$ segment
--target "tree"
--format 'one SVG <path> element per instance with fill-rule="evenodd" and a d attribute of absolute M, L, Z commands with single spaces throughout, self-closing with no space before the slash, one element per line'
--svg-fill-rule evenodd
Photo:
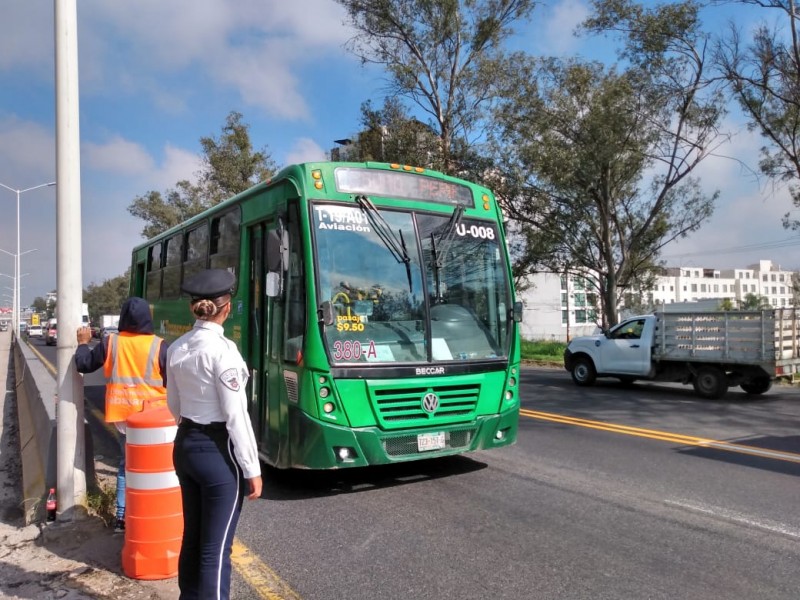
<path fill-rule="evenodd" d="M 717 45 L 716 61 L 734 96 L 749 119 L 749 127 L 760 132 L 767 143 L 761 149 L 760 171 L 775 182 L 787 182 L 794 206 L 800 209 L 800 187 L 796 183 L 800 176 L 800 35 L 798 28 L 800 17 L 794 0 L 740 0 L 741 3 L 775 9 L 779 12 L 789 33 L 762 24 L 752 30 L 750 44 L 743 43 L 741 31 L 733 23 Z M 783 218 L 783 227 L 800 230 L 800 220 L 786 213 Z"/>
<path fill-rule="evenodd" d="M 91 283 L 83 292 L 83 299 L 88 305 L 91 322 L 96 323 L 100 322 L 100 315 L 109 314 L 119 315 L 122 305 L 129 295 L 130 268 L 122 275 L 105 280 L 100 284 Z"/>
<path fill-rule="evenodd" d="M 242 192 L 258 183 L 269 179 L 276 170 L 277 166 L 266 149 L 254 152 L 249 135 L 249 125 L 242 123 L 242 114 L 232 111 L 228 116 L 219 138 L 205 137 L 199 139 L 204 153 L 204 166 L 200 178 L 204 193 L 209 202 L 213 205 Z"/>
<path fill-rule="evenodd" d="M 362 130 L 356 137 L 356 141 L 347 156 L 359 161 L 371 161 L 397 163 L 422 166 L 433 168 L 432 158 L 438 157 L 438 136 L 430 127 L 410 116 L 405 106 L 395 96 L 385 99 L 382 109 L 374 109 L 370 100 L 361 105 L 361 120 Z"/>
<path fill-rule="evenodd" d="M 46 300 L 42 297 L 35 297 L 32 303 L 32 307 L 35 312 L 40 313 L 45 313 L 47 310 L 47 304 Z"/>
<path fill-rule="evenodd" d="M 511 25 L 516 21 L 527 18 L 534 6 L 533 0 L 335 0 L 347 10 L 350 23 L 358 32 L 349 44 L 349 49 L 365 63 L 381 64 L 389 74 L 389 95 L 407 98 L 429 116 L 440 143 L 431 166 L 450 174 L 458 174 L 461 154 L 470 146 L 468 140 L 475 137 L 486 109 L 496 97 L 495 80 L 498 68 L 503 66 L 501 44 L 512 32 Z"/>
<path fill-rule="evenodd" d="M 524 243 L 516 258 L 515 275 L 541 270 L 590 277 L 600 298 L 604 327 L 618 323 L 617 310 L 626 294 L 632 297 L 648 287 L 659 266 L 659 252 L 667 243 L 698 229 L 712 213 L 717 194 L 705 195 L 691 172 L 714 150 L 718 124 L 722 114 L 722 95 L 705 79 L 705 37 L 700 33 L 696 7 L 690 3 L 657 7 L 649 11 L 624 0 L 600 0 L 594 4 L 596 16 L 584 24 L 588 32 L 623 32 L 624 45 L 620 55 L 628 64 L 624 71 L 578 60 L 515 58 L 521 72 L 508 84 L 497 114 L 498 170 L 493 185 Z"/>
<path fill-rule="evenodd" d="M 198 182 L 194 184 L 188 180 L 180 180 L 174 189 L 168 189 L 164 195 L 157 191 L 149 191 L 135 199 L 127 209 L 131 214 L 145 221 L 142 233 L 143 237 L 150 238 L 170 228 L 269 177 L 277 168 L 266 149 L 254 152 L 249 137 L 249 125 L 242 123 L 242 114 L 232 111 L 228 116 L 219 138 L 204 137 L 199 140 L 204 153 L 202 170 L 197 174 Z"/>
<path fill-rule="evenodd" d="M 740 302 L 740 310 L 758 310 L 771 308 L 768 298 L 752 293 L 747 293 Z"/>

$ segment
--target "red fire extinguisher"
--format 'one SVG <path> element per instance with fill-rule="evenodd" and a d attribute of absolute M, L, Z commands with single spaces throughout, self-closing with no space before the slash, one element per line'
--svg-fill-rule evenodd
<path fill-rule="evenodd" d="M 56 521 L 56 512 L 57 506 L 55 490 L 54 488 L 50 488 L 47 498 L 46 503 L 46 514 L 47 512 L 46 521 Z"/>

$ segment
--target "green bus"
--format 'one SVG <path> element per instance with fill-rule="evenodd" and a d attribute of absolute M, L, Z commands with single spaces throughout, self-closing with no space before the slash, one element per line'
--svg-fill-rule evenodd
<path fill-rule="evenodd" d="M 419 167 L 380 163 L 317 162 L 288 166 L 272 177 L 134 248 L 132 258 L 131 293 L 149 300 L 157 332 L 170 341 L 192 328 L 187 297 L 180 292 L 182 280 L 205 268 L 225 268 L 238 276 L 231 316 L 225 324 L 226 334 L 236 342 L 250 369 L 248 405 L 263 462 L 279 468 L 327 469 L 390 463 L 506 446 L 516 441 L 519 405 L 519 332 L 522 304 L 516 303 L 500 209 L 492 193 L 486 188 Z"/>

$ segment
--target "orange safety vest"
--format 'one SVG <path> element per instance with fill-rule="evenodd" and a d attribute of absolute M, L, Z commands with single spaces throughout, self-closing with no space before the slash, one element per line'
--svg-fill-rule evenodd
<path fill-rule="evenodd" d="M 109 335 L 104 371 L 106 379 L 106 396 L 105 420 L 110 423 L 126 421 L 128 416 L 146 409 L 166 406 L 166 392 L 159 363 L 159 352 L 162 339 L 154 335 L 121 332 Z"/>

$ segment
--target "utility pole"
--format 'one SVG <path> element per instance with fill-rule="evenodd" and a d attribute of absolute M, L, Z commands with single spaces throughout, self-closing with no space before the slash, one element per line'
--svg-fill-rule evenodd
<path fill-rule="evenodd" d="M 81 257 L 81 210 L 77 15 L 76 0 L 55 0 L 56 152 L 57 192 L 57 295 L 58 317 L 57 366 L 58 396 L 56 407 L 57 423 L 57 520 L 70 521 L 84 515 L 87 504 L 83 382 L 75 367 L 73 357 L 77 346 L 76 331 L 81 324 L 82 286 Z"/>

